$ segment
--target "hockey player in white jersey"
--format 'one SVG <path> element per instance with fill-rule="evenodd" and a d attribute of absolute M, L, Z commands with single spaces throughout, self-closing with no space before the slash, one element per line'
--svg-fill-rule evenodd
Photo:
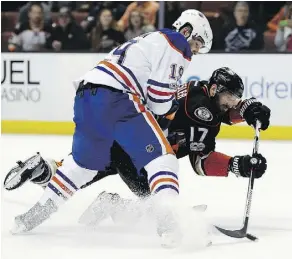
<path fill-rule="evenodd" d="M 76 88 L 76 94 L 74 106 L 74 114 L 75 130 L 73 138 L 72 154 L 64 159 L 62 166 L 58 168 L 40 200 L 28 212 L 16 217 L 13 232 L 17 233 L 29 231 L 43 222 L 77 191 L 83 185 L 92 180 L 99 170 L 103 170 L 110 164 L 110 151 L 113 141 L 117 141 L 130 156 L 138 169 L 145 168 L 148 173 L 148 180 L 151 191 L 154 196 L 154 207 L 163 213 L 158 218 L 158 226 L 162 237 L 173 236 L 179 231 L 169 209 L 163 206 L 165 201 L 172 203 L 179 192 L 178 169 L 178 163 L 171 147 L 152 114 L 161 115 L 170 115 L 175 113 L 178 107 L 175 97 L 177 82 L 181 77 L 191 61 L 192 54 L 209 52 L 212 42 L 212 32 L 205 16 L 196 10 L 186 10 L 174 24 L 175 31 L 166 29 L 140 36 L 116 48 L 102 61 L 98 65 L 75 82 Z"/>

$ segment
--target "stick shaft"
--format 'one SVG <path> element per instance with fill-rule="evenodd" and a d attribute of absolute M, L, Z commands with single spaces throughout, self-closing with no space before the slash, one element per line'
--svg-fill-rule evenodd
<path fill-rule="evenodd" d="M 247 231 L 248 224 L 249 220 L 250 210 L 251 206 L 252 198 L 254 183 L 254 174 L 252 169 L 251 171 L 251 176 L 250 174 L 248 189 L 246 203 L 244 218 L 244 230 Z M 255 134 L 253 146 L 253 150 L 252 155 L 256 154 L 258 153 L 259 143 L 260 130 L 261 125 L 259 121 L 257 121 L 256 124 L 255 130 Z"/>
<path fill-rule="evenodd" d="M 221 228 L 222 227 L 215 226 L 217 230 L 226 235 L 235 238 L 243 238 L 245 237 L 253 241 L 259 240 L 254 236 L 247 233 L 248 224 L 252 198 L 254 183 L 254 178 L 255 180 L 254 174 L 252 169 L 251 172 L 249 180 L 247 196 L 244 217 L 244 222 L 242 228 L 237 230 L 229 230 Z M 259 131 L 261 126 L 260 122 L 257 121 L 256 123 L 254 140 L 253 149 L 252 155 L 258 153 L 259 137 Z M 252 159 L 251 162 L 253 162 Z"/>

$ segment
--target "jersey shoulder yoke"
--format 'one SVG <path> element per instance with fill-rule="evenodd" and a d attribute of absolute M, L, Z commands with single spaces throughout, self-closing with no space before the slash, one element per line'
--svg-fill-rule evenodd
<path fill-rule="evenodd" d="M 163 29 L 159 31 L 160 35 L 161 33 L 167 41 L 170 46 L 175 50 L 182 54 L 184 58 L 190 61 L 191 61 L 192 53 L 189 44 L 186 39 L 181 33 L 168 29 Z"/>

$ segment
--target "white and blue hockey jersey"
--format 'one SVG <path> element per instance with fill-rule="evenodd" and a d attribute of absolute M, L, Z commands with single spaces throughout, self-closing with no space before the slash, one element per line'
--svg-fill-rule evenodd
<path fill-rule="evenodd" d="M 96 84 L 102 84 L 137 95 L 148 107 L 154 113 L 158 115 L 162 115 L 168 112 L 171 107 L 177 87 L 177 83 L 183 73 L 187 68 L 191 60 L 192 53 L 189 44 L 182 34 L 169 29 L 162 30 L 142 35 L 131 40 L 121 45 L 110 52 L 103 61 L 100 62 L 96 67 L 85 74 L 81 79 L 82 80 Z"/>

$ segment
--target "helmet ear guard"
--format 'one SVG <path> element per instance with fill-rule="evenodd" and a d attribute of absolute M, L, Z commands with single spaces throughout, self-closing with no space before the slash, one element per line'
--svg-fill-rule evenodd
<path fill-rule="evenodd" d="M 189 34 L 187 37 L 184 35 L 185 37 L 188 41 L 192 39 L 195 40 L 197 40 L 201 42 L 203 46 L 201 47 L 204 48 L 205 46 L 205 40 L 197 33 L 193 34 L 193 26 L 189 23 L 188 22 L 186 23 L 177 30 L 181 32 L 182 32 L 182 31 L 185 27 L 186 31 L 187 29 Z"/>
<path fill-rule="evenodd" d="M 184 24 L 177 30 L 179 31 L 183 30 L 185 28 L 189 30 L 189 36 L 185 38 L 188 40 L 189 40 L 192 35 L 193 30 L 193 26 L 188 22 Z"/>

